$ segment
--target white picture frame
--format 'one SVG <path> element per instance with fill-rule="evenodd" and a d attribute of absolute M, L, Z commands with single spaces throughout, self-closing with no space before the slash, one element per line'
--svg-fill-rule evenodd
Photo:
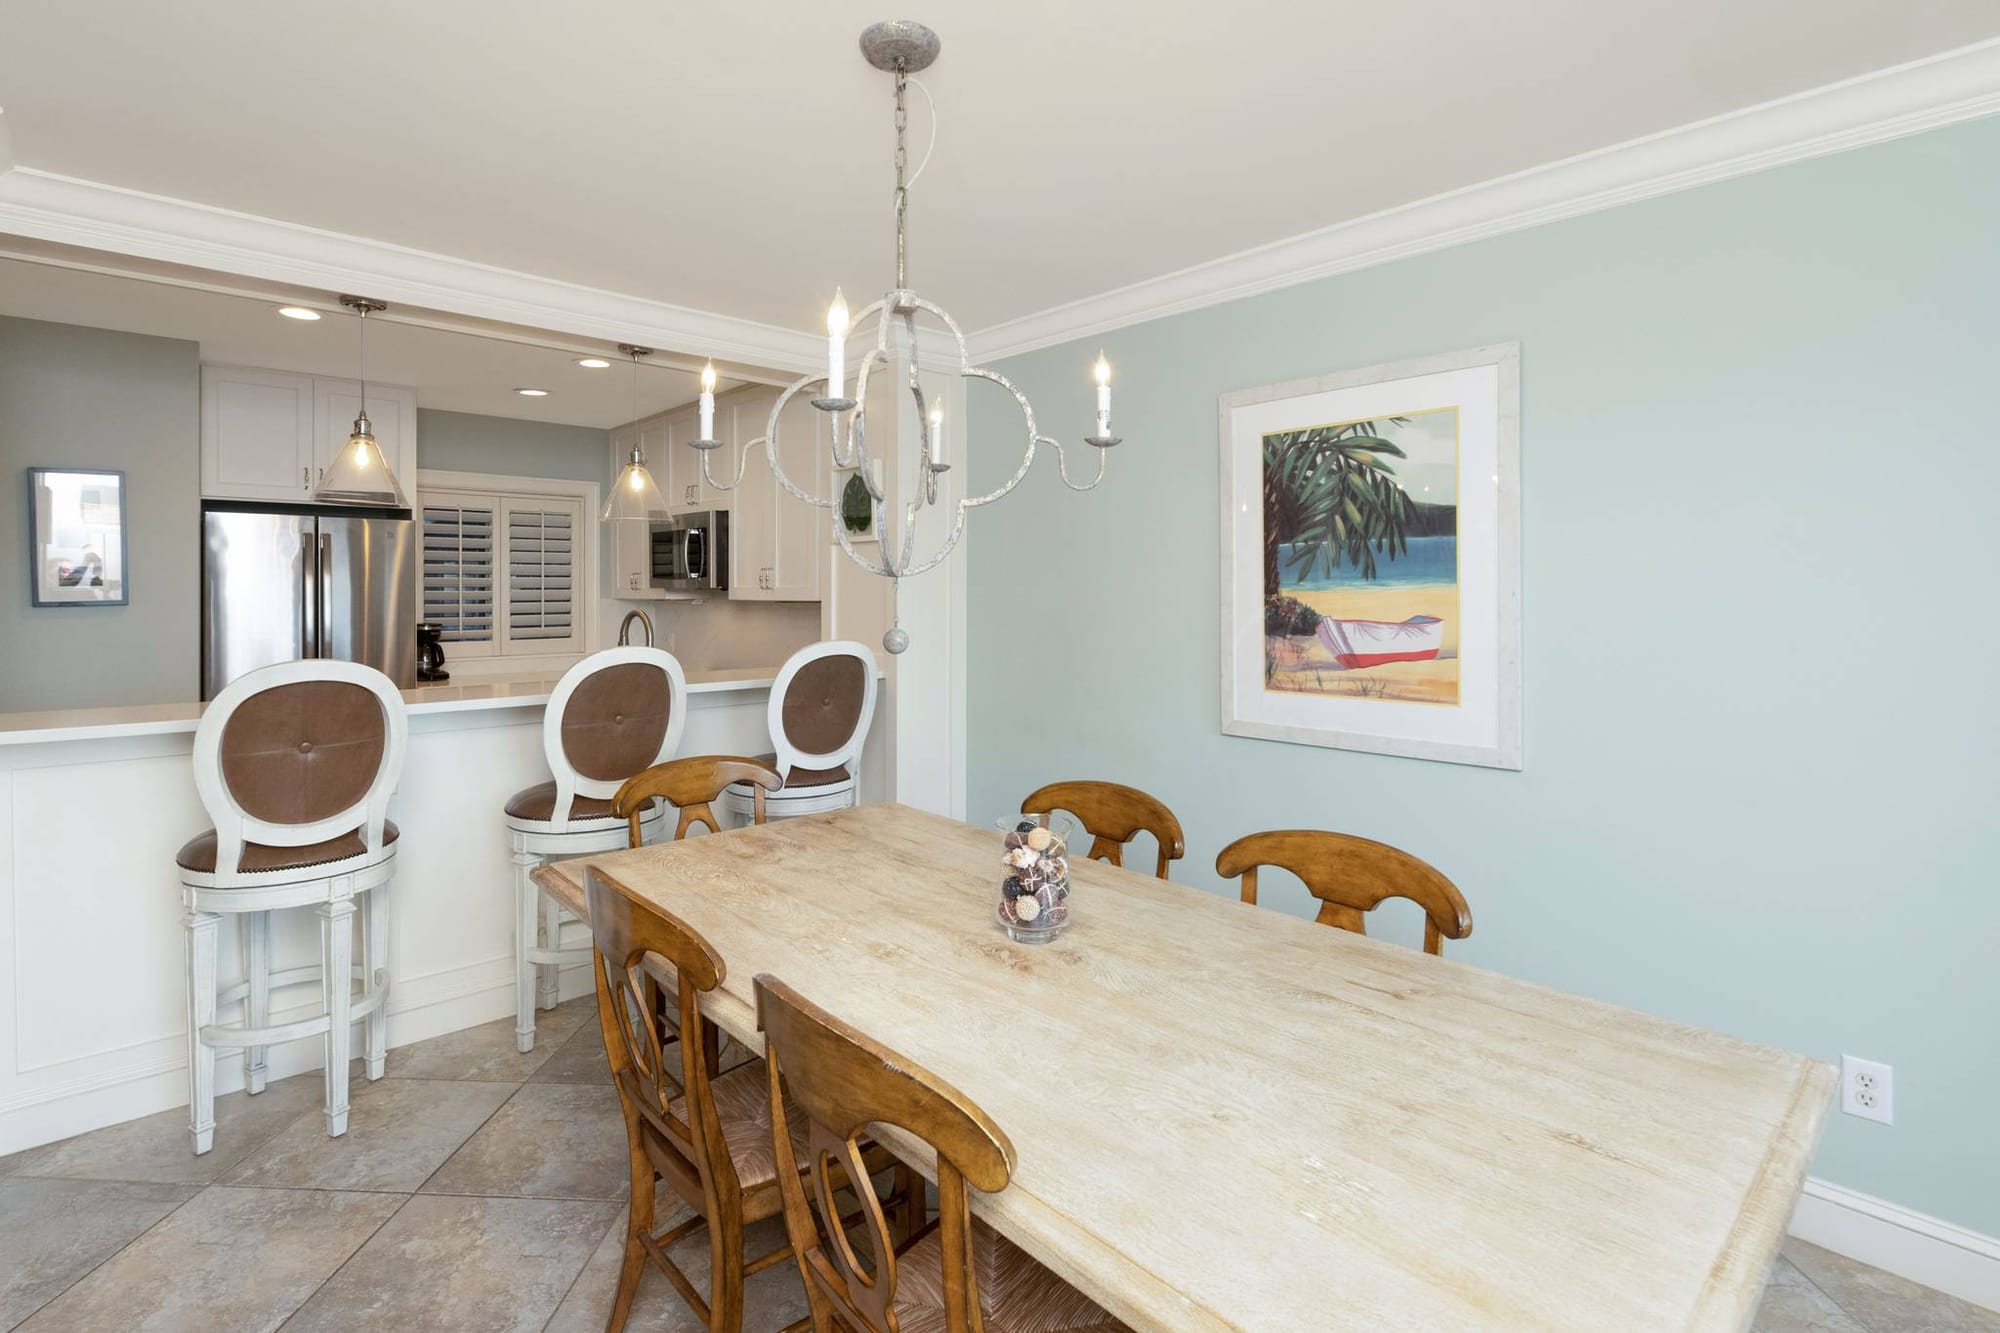
<path fill-rule="evenodd" d="M 1224 734 L 1512 770 L 1520 769 L 1519 345 L 1504 343 L 1225 393 L 1219 400 L 1220 542 L 1220 716 Z M 1344 431 L 1387 467 L 1363 458 L 1371 483 L 1401 490 L 1404 521 L 1430 524 L 1431 548 L 1410 559 L 1410 540 L 1343 545 L 1329 517 L 1325 541 L 1265 543 L 1266 449 L 1309 448 Z M 1322 582 L 1277 580 L 1281 631 L 1267 634 L 1267 606 L 1275 553 L 1325 575 Z M 1439 613 L 1366 619 L 1335 609 L 1365 598 L 1399 612 L 1409 605 Z M 1416 504 L 1411 483 L 1421 475 L 1449 493 L 1450 504 Z M 1406 567 L 1449 568 L 1435 582 L 1383 573 L 1401 556 Z M 1278 466 L 1278 503 L 1297 495 L 1296 474 Z M 1357 634 L 1383 634 L 1397 641 L 1357 645 Z M 1319 603 L 1293 623 L 1289 615 L 1299 601 Z M 1402 463 L 1427 439 L 1428 461 Z M 1342 519 L 1342 533 L 1374 531 Z M 1408 454 L 1390 441 L 1400 429 Z"/>

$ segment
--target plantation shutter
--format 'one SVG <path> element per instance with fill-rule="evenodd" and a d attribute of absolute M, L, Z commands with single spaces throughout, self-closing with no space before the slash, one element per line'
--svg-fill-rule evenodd
<path fill-rule="evenodd" d="M 525 498 L 503 500 L 506 564 L 505 638 L 511 643 L 535 642 L 531 651 L 554 651 L 580 639 L 580 616 L 574 604 L 576 540 L 581 524 L 581 506 L 577 501 Z"/>
<path fill-rule="evenodd" d="M 423 617 L 442 626 L 441 641 L 458 646 L 459 655 L 487 655 L 469 645 L 492 645 L 495 635 L 493 608 L 495 577 L 494 525 L 497 505 L 491 496 L 424 495 L 421 513 Z"/>

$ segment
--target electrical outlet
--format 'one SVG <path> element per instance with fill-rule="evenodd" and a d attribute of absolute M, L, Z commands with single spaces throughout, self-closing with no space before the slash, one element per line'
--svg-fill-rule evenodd
<path fill-rule="evenodd" d="M 1841 1110 L 1847 1114 L 1887 1124 L 1893 1124 L 1893 1068 L 1888 1065 L 1843 1054 L 1841 1069 Z"/>

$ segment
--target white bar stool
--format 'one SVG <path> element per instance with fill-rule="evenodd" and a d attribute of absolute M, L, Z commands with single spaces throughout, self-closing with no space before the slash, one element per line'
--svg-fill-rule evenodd
<path fill-rule="evenodd" d="M 856 641 L 831 641 L 811 644 L 790 656 L 772 685 L 766 719 L 775 750 L 760 759 L 778 770 L 785 782 L 782 788 L 764 799 L 769 820 L 776 820 L 849 807 L 857 803 L 861 754 L 872 722 L 877 690 L 876 660 L 870 647 Z M 753 817 L 756 794 L 747 783 L 735 783 L 723 793 L 723 808 L 739 826 Z"/>
<path fill-rule="evenodd" d="M 685 729 L 687 692 L 684 673 L 676 658 L 657 648 L 632 646 L 605 650 L 585 658 L 561 677 L 546 708 L 543 732 L 545 753 L 554 779 L 517 793 L 506 803 L 505 816 L 516 880 L 515 951 L 518 1050 L 528 1052 L 535 1046 L 536 1008 L 553 1009 L 557 1001 L 561 967 L 588 964 L 593 949 L 586 934 L 570 947 L 562 947 L 561 928 L 574 918 L 535 885 L 531 873 L 545 861 L 627 847 L 628 822 L 614 811 L 612 798 L 626 779 L 675 755 Z M 654 840 L 663 823 L 662 809 L 655 802 L 640 816 L 642 840 Z"/>
<path fill-rule="evenodd" d="M 227 686 L 203 713 L 192 745 L 195 786 L 214 828 L 184 845 L 177 857 L 186 914 L 190 1126 L 196 1155 L 210 1151 L 213 1136 L 215 1049 L 244 1048 L 246 1090 L 255 1095 L 265 1087 L 267 1047 L 318 1033 L 325 1037 L 325 1116 L 330 1136 L 346 1130 L 352 1023 L 364 1020 L 367 1077 L 382 1078 L 386 1052 L 385 1009 L 390 984 L 387 886 L 392 876 L 398 833 L 385 811 L 399 780 L 407 738 L 407 716 L 401 694 L 384 674 L 360 664 L 315 658 L 250 671 Z M 313 906 L 320 920 L 321 964 L 272 973 L 268 915 L 276 909 Z M 284 1024 L 268 1023 L 271 989 L 317 981 L 322 989 L 323 1013 Z M 217 944 L 221 914 L 237 914 L 243 925 L 245 981 L 217 990 Z M 244 1022 L 231 1026 L 217 1024 L 218 1005 L 242 1002 Z M 360 903 L 363 958 L 355 968 L 353 919 Z"/>

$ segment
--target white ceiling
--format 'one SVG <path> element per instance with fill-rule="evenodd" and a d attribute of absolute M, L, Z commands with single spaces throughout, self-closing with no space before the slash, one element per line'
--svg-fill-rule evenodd
<path fill-rule="evenodd" d="M 558 6 L 526 0 L 348 0 L 341 4 L 0 1 L 0 94 L 19 164 L 795 328 L 815 327 L 832 286 L 877 293 L 889 279 L 889 85 L 855 51 L 858 29 L 888 13 L 879 0 L 796 0 L 788 5 L 589 0 Z M 1409 201 L 2000 34 L 1994 0 L 1244 0 L 1008 0 L 931 0 L 908 13 L 941 30 L 945 54 L 927 77 L 942 116 L 938 149 L 913 203 L 912 281 L 973 329 Z M 920 152 L 927 116 L 916 98 L 912 128 Z"/>
<path fill-rule="evenodd" d="M 281 297 L 243 296 L 0 257 L 0 314 L 199 342 L 202 360 L 346 378 L 359 375 L 359 333 L 356 318 L 321 296 L 306 303 L 328 311 L 318 322 L 295 321 L 276 314 Z M 423 313 L 392 311 L 369 319 L 366 368 L 371 382 L 414 387 L 423 408 L 604 428 L 634 420 L 633 376 L 628 362 L 593 371 L 575 364 L 580 354 L 599 352 L 617 362 L 616 351 L 579 345 L 565 347 L 400 322 Z M 699 388 L 692 372 L 645 362 L 639 377 L 639 416 L 693 401 Z M 550 396 L 530 399 L 513 392 L 520 387 L 546 388 Z"/>

